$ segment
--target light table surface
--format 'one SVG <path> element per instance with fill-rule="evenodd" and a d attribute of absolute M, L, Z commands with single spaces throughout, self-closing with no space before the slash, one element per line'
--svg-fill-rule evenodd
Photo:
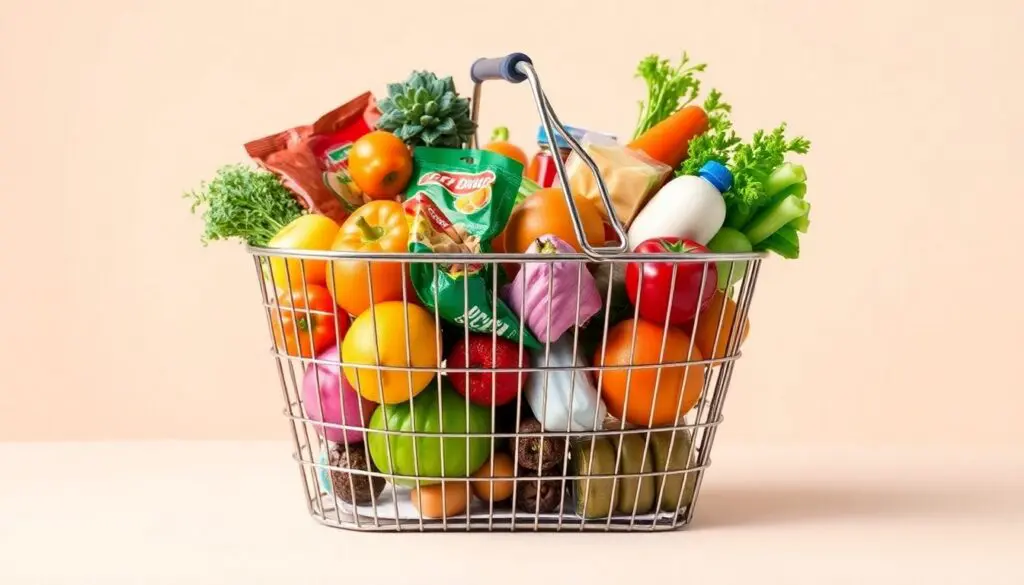
<path fill-rule="evenodd" d="M 398 584 L 655 583 L 859 584 L 904 583 L 1024 584 L 1024 452 L 920 451 L 784 447 L 749 449 L 718 447 L 699 499 L 694 524 L 682 532 L 655 534 L 359 534 L 323 527 L 308 517 L 289 444 L 273 442 L 156 442 L 132 443 L 0 444 L 0 583 L 205 584 L 209 583 Z"/>

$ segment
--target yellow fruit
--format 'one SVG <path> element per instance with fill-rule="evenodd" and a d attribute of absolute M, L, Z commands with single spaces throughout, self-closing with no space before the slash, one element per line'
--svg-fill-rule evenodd
<path fill-rule="evenodd" d="M 320 251 L 329 250 L 339 230 L 338 224 L 326 216 L 317 214 L 306 214 L 295 219 L 279 231 L 267 244 L 267 248 Z M 287 289 L 289 284 L 297 288 L 301 287 L 304 275 L 308 284 L 322 285 L 326 283 L 327 262 L 320 260 L 305 260 L 293 258 L 270 257 L 270 268 L 274 281 L 280 289 Z"/>
<path fill-rule="evenodd" d="M 433 316 L 420 306 L 396 301 L 389 301 L 372 306 L 354 320 L 342 343 L 342 358 L 345 363 L 374 366 L 379 365 L 401 368 L 436 368 L 438 364 L 438 335 Z M 405 371 L 393 369 L 379 370 L 368 367 L 354 367 L 346 365 L 343 369 L 346 379 L 366 399 L 377 403 L 392 404 L 404 402 L 424 390 L 434 377 L 436 372 L 428 370 Z"/>

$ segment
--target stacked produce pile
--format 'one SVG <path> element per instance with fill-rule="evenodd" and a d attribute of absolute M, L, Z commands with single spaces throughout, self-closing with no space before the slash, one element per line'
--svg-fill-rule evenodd
<path fill-rule="evenodd" d="M 809 227 L 805 169 L 786 157 L 808 152 L 808 140 L 787 137 L 785 124 L 741 139 L 731 124 L 731 108 L 714 89 L 701 100 L 700 66 L 684 57 L 678 65 L 652 55 L 637 68 L 648 89 L 633 138 L 625 145 L 613 136 L 571 127 L 570 131 L 596 163 L 609 190 L 612 208 L 605 208 L 591 173 L 564 139 L 539 132 L 539 152 L 531 159 L 499 128 L 484 149 L 464 149 L 475 129 L 467 99 L 458 94 L 451 78 L 417 70 L 378 101 L 368 91 L 313 122 L 245 144 L 260 170 L 237 164 L 222 168 L 214 179 L 188 195 L 206 222 L 204 241 L 232 239 L 271 249 L 373 253 L 383 259 L 371 262 L 353 255 L 331 261 L 270 256 L 264 264 L 276 352 L 303 365 L 301 405 L 310 424 L 327 442 L 320 461 L 321 484 L 348 505 L 373 504 L 389 484 L 425 518 L 465 513 L 473 498 L 528 513 L 574 512 L 588 518 L 676 511 L 692 497 L 694 474 L 681 472 L 690 465 L 691 435 L 678 427 L 699 401 L 712 366 L 728 358 L 725 348 L 734 325 L 745 340 L 750 323 L 736 324 L 735 286 L 743 279 L 747 262 L 658 262 L 660 254 L 769 251 L 790 259 L 799 256 L 799 235 Z M 616 242 L 612 214 L 628 229 L 629 249 L 652 259 L 617 267 L 574 259 L 516 263 L 430 261 L 437 254 L 525 253 L 557 256 L 581 252 L 565 198 L 552 172 L 554 156 L 563 158 L 586 241 L 594 247 Z M 423 262 L 382 260 L 395 252 L 423 256 Z M 621 435 L 572 435 L 601 429 L 621 429 Z"/>

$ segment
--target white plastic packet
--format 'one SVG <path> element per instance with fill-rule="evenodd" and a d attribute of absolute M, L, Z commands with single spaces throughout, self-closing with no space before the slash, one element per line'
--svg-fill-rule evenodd
<path fill-rule="evenodd" d="M 568 369 L 587 365 L 578 348 L 574 364 L 571 339 L 564 339 L 550 344 L 550 352 L 545 360 L 545 349 L 531 351 L 531 364 L 538 367 L 567 368 L 553 371 L 533 372 L 526 381 L 524 395 L 532 411 L 544 430 L 555 432 L 574 432 L 594 430 L 601 428 L 607 415 L 607 410 L 588 372 Z"/>

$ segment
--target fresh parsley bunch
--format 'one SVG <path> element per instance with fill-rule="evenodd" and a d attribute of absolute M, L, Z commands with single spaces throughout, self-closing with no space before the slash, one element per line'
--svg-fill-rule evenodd
<path fill-rule="evenodd" d="M 697 98 L 700 92 L 700 81 L 696 74 L 705 71 L 706 64 L 690 64 L 690 57 L 685 52 L 677 65 L 672 65 L 669 60 L 660 58 L 656 55 L 647 56 L 638 65 L 636 76 L 644 80 L 648 91 L 646 99 L 640 102 L 640 112 L 633 138 L 635 139 L 648 130 Z"/>
<path fill-rule="evenodd" d="M 184 198 L 191 200 L 192 214 L 203 208 L 202 217 L 205 223 L 205 229 L 201 239 L 204 244 L 214 240 L 240 239 L 253 246 L 263 246 L 285 226 L 303 213 L 303 209 L 290 193 L 273 174 L 240 164 L 221 167 L 211 181 L 202 183 L 199 189 L 185 193 Z"/>

